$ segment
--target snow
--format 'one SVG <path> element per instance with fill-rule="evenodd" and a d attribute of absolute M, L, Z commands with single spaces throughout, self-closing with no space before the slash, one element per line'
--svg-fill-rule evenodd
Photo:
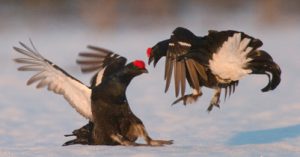
<path fill-rule="evenodd" d="M 113 31 L 97 31 L 79 24 L 40 26 L 36 29 L 17 21 L 11 22 L 18 24 L 5 31 L 1 31 L 0 45 L 1 49 L 0 64 L 2 68 L 0 75 L 0 157 L 54 156 L 143 156 L 147 157 L 158 156 L 246 156 L 252 157 L 289 156 L 300 156 L 300 119 L 299 115 L 300 107 L 299 95 L 300 83 L 299 79 L 300 69 L 299 41 L 300 37 L 299 23 L 280 23 L 281 27 L 266 27 L 260 26 L 251 18 L 252 14 L 246 13 L 220 22 L 203 24 L 200 17 L 196 20 L 191 20 L 184 16 L 181 22 L 149 30 L 126 28 Z M 164 61 L 159 62 L 156 69 L 152 67 L 147 67 L 150 73 L 135 78 L 128 89 L 127 94 L 132 110 L 144 123 L 150 135 L 156 139 L 172 139 L 175 143 L 169 146 L 161 147 L 87 146 L 78 145 L 67 147 L 60 146 L 66 141 L 70 139 L 63 136 L 87 123 L 63 98 L 44 89 L 38 90 L 31 86 L 26 86 L 26 82 L 32 74 L 27 72 L 23 73 L 16 71 L 17 65 L 11 60 L 18 55 L 11 49 L 20 41 L 27 42 L 29 37 L 31 38 L 42 55 L 87 84 L 92 75 L 81 74 L 79 67 L 75 63 L 78 52 L 86 49 L 86 45 L 90 44 L 107 48 L 125 56 L 130 60 L 141 59 L 146 60 L 146 49 L 159 41 L 168 37 L 176 26 L 184 26 L 189 28 L 196 34 L 205 34 L 208 29 L 214 29 L 218 30 L 233 29 L 241 30 L 261 39 L 264 43 L 263 49 L 270 53 L 282 69 L 282 82 L 274 91 L 266 93 L 259 92 L 267 83 L 267 76 L 253 76 L 247 77 L 241 81 L 235 92 L 226 102 L 221 101 L 221 109 L 214 109 L 211 113 L 207 113 L 206 109 L 213 91 L 208 89 L 203 90 L 204 94 L 196 104 L 186 106 L 180 105 L 170 106 L 175 99 L 173 89 L 165 94 L 164 89 L 163 74 Z M 243 19 L 243 24 L 236 23 L 236 19 Z"/>

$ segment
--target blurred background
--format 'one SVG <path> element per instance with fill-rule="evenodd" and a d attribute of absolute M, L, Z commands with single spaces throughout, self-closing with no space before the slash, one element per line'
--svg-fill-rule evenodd
<path fill-rule="evenodd" d="M 28 43 L 31 38 L 42 55 L 58 65 L 75 77 L 88 84 L 91 75 L 82 75 L 75 62 L 78 52 L 86 50 L 86 45 L 93 45 L 110 49 L 132 60 L 138 58 L 148 60 L 145 53 L 147 48 L 169 37 L 174 29 L 179 26 L 186 27 L 199 36 L 206 35 L 208 30 L 226 30 L 231 29 L 241 31 L 260 39 L 264 42 L 263 49 L 270 53 L 282 69 L 282 82 L 275 91 L 261 94 L 260 89 L 266 85 L 268 79 L 264 76 L 255 76 L 246 78 L 242 80 L 235 94 L 225 102 L 221 101 L 221 108 L 207 115 L 206 108 L 212 95 L 212 90 L 204 89 L 204 95 L 196 104 L 186 107 L 181 105 L 170 107 L 175 98 L 172 90 L 165 94 L 163 76 L 164 60 L 160 62 L 156 69 L 149 67 L 150 74 L 136 78 L 128 89 L 128 99 L 135 114 L 143 120 L 150 133 L 153 137 L 174 139 L 177 146 L 187 146 L 196 145 L 207 146 L 216 145 L 227 146 L 233 144 L 240 143 L 243 138 L 251 138 L 255 140 L 243 142 L 247 144 L 256 144 L 259 140 L 259 132 L 254 132 L 258 137 L 253 137 L 248 132 L 265 130 L 272 135 L 270 140 L 259 144 L 275 143 L 299 146 L 300 137 L 299 96 L 300 83 L 299 79 L 300 41 L 300 0 L 254 0 L 250 1 L 236 0 L 85 0 L 0 0 L 0 64 L 1 68 L 0 77 L 0 147 L 7 148 L 8 152 L 13 151 L 10 147 L 21 146 L 25 147 L 48 146 L 59 146 L 68 139 L 62 136 L 87 123 L 86 121 L 71 108 L 63 98 L 44 90 L 36 90 L 33 86 L 27 87 L 26 82 L 33 73 L 21 73 L 16 70 L 18 66 L 12 60 L 20 55 L 12 51 L 12 46 L 18 46 L 19 41 Z M 276 134 L 277 128 L 286 129 L 292 134 Z M 289 147 L 282 147 L 283 152 Z M 240 132 L 243 136 L 239 139 Z"/>
<path fill-rule="evenodd" d="M 283 22 L 290 23 L 299 19 L 299 12 L 300 2 L 296 0 L 285 1 L 283 0 L 255 0 L 251 1 L 237 0 L 163 0 L 154 0 L 150 1 L 142 0 L 108 0 L 90 0 L 86 1 L 76 0 L 26 0 L 22 1 L 16 0 L 1 0 L 1 26 L 2 30 L 11 28 L 13 24 L 21 23 L 25 26 L 29 26 L 33 25 L 38 28 L 47 25 L 51 22 L 66 23 L 80 23 L 89 27 L 103 31 L 108 30 L 122 29 L 130 27 L 135 27 L 135 29 L 143 29 L 158 28 L 172 24 L 180 24 L 192 18 L 194 22 L 201 22 L 201 25 L 220 25 L 219 18 L 225 18 L 233 15 L 238 16 L 251 12 L 256 23 L 266 26 L 275 25 Z M 196 17 L 188 16 L 192 14 L 199 14 Z"/>

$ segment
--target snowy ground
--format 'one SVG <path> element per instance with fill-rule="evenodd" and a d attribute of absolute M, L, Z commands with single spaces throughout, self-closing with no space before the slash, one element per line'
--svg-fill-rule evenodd
<path fill-rule="evenodd" d="M 141 29 L 137 30 L 127 27 L 108 32 L 96 31 L 77 23 L 65 25 L 50 22 L 38 27 L 24 24 L 24 20 L 16 19 L 13 23 L 14 27 L 0 30 L 1 37 L 0 42 L 1 53 L 0 64 L 2 68 L 0 75 L 0 156 L 6 157 L 23 156 L 122 156 L 143 156 L 147 157 L 158 156 L 254 156 L 300 156 L 300 106 L 299 95 L 300 83 L 299 79 L 300 71 L 299 55 L 300 45 L 300 23 L 291 23 L 270 27 L 263 27 L 252 18 L 251 14 L 239 15 L 234 15 L 229 20 L 226 16 L 221 22 L 210 22 L 203 24 L 207 19 L 201 18 L 194 20 L 188 18 L 188 13 L 180 21 L 152 29 Z M 29 37 L 33 40 L 37 48 L 44 56 L 64 69 L 77 78 L 87 83 L 91 75 L 82 75 L 75 61 L 78 51 L 85 50 L 87 43 L 108 48 L 132 60 L 138 58 L 146 60 L 145 50 L 159 41 L 168 37 L 175 26 L 184 26 L 189 28 L 197 34 L 206 34 L 207 29 L 214 29 L 218 30 L 231 29 L 241 30 L 260 39 L 264 42 L 263 48 L 272 55 L 274 59 L 282 68 L 282 82 L 275 91 L 261 94 L 260 89 L 267 85 L 267 78 L 263 76 L 252 76 L 241 81 L 235 94 L 221 104 L 221 109 L 215 109 L 209 114 L 205 111 L 212 94 L 211 90 L 205 88 L 203 97 L 196 104 L 185 107 L 181 105 L 170 106 L 174 99 L 173 90 L 164 95 L 163 68 L 163 61 L 156 68 L 148 67 L 150 74 L 135 78 L 128 90 L 127 95 L 133 111 L 144 123 L 152 138 L 172 139 L 176 142 L 170 146 L 155 148 L 157 147 L 87 146 L 79 146 L 61 147 L 62 143 L 70 139 L 62 136 L 87 123 L 85 119 L 75 112 L 62 98 L 43 89 L 39 90 L 26 86 L 26 81 L 32 74 L 16 72 L 17 65 L 11 60 L 18 55 L 12 51 L 12 46 L 17 46 L 19 41 L 27 42 Z"/>

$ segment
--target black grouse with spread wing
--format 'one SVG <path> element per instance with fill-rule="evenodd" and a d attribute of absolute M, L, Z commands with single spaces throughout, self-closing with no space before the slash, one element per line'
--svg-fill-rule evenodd
<path fill-rule="evenodd" d="M 202 95 L 201 88 L 203 86 L 215 89 L 215 93 L 207 110 L 211 111 L 214 106 L 219 107 L 221 89 L 225 90 L 225 97 L 233 93 L 240 79 L 251 74 L 264 74 L 268 76 L 270 82 L 262 90 L 262 92 L 273 90 L 278 86 L 281 80 L 281 71 L 279 66 L 275 63 L 270 55 L 266 51 L 258 49 L 263 45 L 262 41 L 241 32 L 231 30 L 223 31 L 209 31 L 208 35 L 201 37 L 195 35 L 186 28 L 178 27 L 173 32 L 170 39 L 161 41 L 151 48 L 148 48 L 147 53 L 149 60 L 149 64 L 153 61 L 154 67 L 162 57 L 166 57 L 165 66 L 165 77 L 166 83 L 165 92 L 168 92 L 173 72 L 174 74 L 175 94 L 177 98 L 181 92 L 181 97 L 174 102 L 173 104 L 183 101 L 184 105 L 194 102 Z M 186 81 L 193 90 L 192 94 L 185 95 Z"/>
<path fill-rule="evenodd" d="M 97 51 L 96 53 L 81 53 L 80 55 L 84 59 L 77 62 L 82 65 L 82 71 L 86 72 L 98 70 L 100 71 L 92 78 L 91 87 L 88 87 L 42 56 L 38 52 L 31 42 L 32 48 L 20 43 L 24 49 L 13 47 L 17 51 L 26 57 L 14 59 L 17 63 L 24 64 L 17 70 L 24 71 L 37 71 L 37 73 L 28 80 L 27 84 L 29 85 L 38 81 L 37 88 L 39 88 L 47 86 L 49 90 L 61 95 L 69 102 L 71 106 L 75 108 L 78 113 L 87 118 L 90 122 L 81 128 L 73 131 L 72 135 L 76 136 L 76 139 L 67 142 L 63 145 L 79 144 L 102 145 L 143 145 L 135 143 L 137 137 L 143 137 L 147 143 L 146 145 L 156 145 L 172 144 L 172 141 L 156 140 L 152 140 L 149 136 L 141 120 L 132 113 L 126 98 L 126 89 L 130 82 L 134 77 L 147 72 L 143 61 L 137 60 L 126 65 L 126 58 L 125 58 L 105 49 L 89 46 L 90 49 Z"/>

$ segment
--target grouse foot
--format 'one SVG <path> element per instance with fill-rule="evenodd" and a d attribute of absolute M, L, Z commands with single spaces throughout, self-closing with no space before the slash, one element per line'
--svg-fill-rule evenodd
<path fill-rule="evenodd" d="M 148 144 L 148 146 L 160 146 L 169 145 L 173 144 L 173 140 L 150 140 Z"/>
<path fill-rule="evenodd" d="M 93 127 L 94 124 L 91 122 L 89 122 L 89 123 L 79 129 L 73 131 L 72 134 L 65 135 L 65 137 L 74 136 L 76 136 L 76 139 L 71 140 L 64 143 L 62 146 L 65 146 L 77 144 L 84 144 L 82 145 L 92 144 L 92 139 L 91 134 Z"/>
<path fill-rule="evenodd" d="M 214 108 L 212 107 L 216 107 L 220 108 L 220 104 L 219 106 L 220 100 L 221 88 L 217 88 L 215 91 L 215 93 L 212 99 L 211 100 L 209 107 L 207 109 L 208 113 L 209 112 Z"/>
<path fill-rule="evenodd" d="M 174 105 L 181 101 L 183 101 L 183 103 L 184 105 L 191 104 L 197 101 L 197 100 L 201 95 L 202 97 L 202 93 L 198 93 L 200 94 L 193 94 L 185 95 L 176 100 L 171 104 Z"/>

